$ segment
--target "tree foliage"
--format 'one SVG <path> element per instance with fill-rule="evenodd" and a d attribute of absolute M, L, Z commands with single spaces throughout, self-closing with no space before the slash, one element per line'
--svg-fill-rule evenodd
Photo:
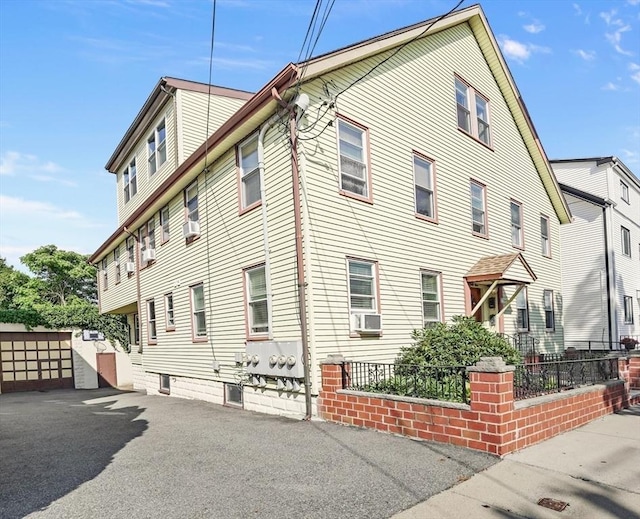
<path fill-rule="evenodd" d="M 24 324 L 29 329 L 39 325 L 52 329 L 88 329 L 101 331 L 110 342 L 119 342 L 123 348 L 128 349 L 129 343 L 128 327 L 125 316 L 119 315 L 100 314 L 97 305 L 97 291 L 96 268 L 87 262 L 87 256 L 59 249 L 54 245 L 47 245 L 37 249 L 21 258 L 22 263 L 27 266 L 33 275 L 27 275 L 6 264 L 6 259 L 0 258 L 0 322 Z"/>
<path fill-rule="evenodd" d="M 474 364 L 482 357 L 502 357 L 507 364 L 520 364 L 520 355 L 517 349 L 510 345 L 508 341 L 487 329 L 473 318 L 461 316 L 455 316 L 450 323 L 437 323 L 430 327 L 414 331 L 412 335 L 414 341 L 413 345 L 402 348 L 396 360 L 396 364 L 404 364 L 438 366 L 469 366 Z"/>

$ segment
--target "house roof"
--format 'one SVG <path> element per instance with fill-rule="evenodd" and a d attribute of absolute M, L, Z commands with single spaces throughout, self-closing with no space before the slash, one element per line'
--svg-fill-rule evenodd
<path fill-rule="evenodd" d="M 253 130 L 273 113 L 278 105 L 272 93 L 273 88 L 280 95 L 297 82 L 303 73 L 305 82 L 322 76 L 334 70 L 404 44 L 420 37 L 425 37 L 459 24 L 468 23 L 504 97 L 557 215 L 561 223 L 570 223 L 571 214 L 518 90 L 480 6 L 474 5 L 444 17 L 435 18 L 381 35 L 317 57 L 296 65 L 290 63 L 217 130 L 186 160 L 157 189 L 107 240 L 91 257 L 90 261 L 95 262 L 108 252 L 114 240 L 121 241 L 125 227 L 134 228 L 159 209 L 162 200 L 175 195 L 200 173 L 205 164 L 210 164 L 232 145 Z M 139 115 L 155 102 L 152 95 Z M 159 84 L 153 92 L 159 96 L 163 92 Z"/>
<path fill-rule="evenodd" d="M 217 96 L 245 100 L 249 100 L 254 94 L 249 92 L 170 77 L 162 77 L 158 82 L 147 99 L 106 164 L 105 169 L 112 173 L 116 173 L 134 145 L 147 130 L 149 126 L 167 101 L 178 89 L 188 91 L 204 93 Z"/>
<path fill-rule="evenodd" d="M 530 284 L 538 279 L 521 253 L 510 253 L 501 255 L 487 256 L 480 259 L 465 275 L 465 279 L 470 282 L 491 282 L 498 281 L 502 284 Z"/>
<path fill-rule="evenodd" d="M 612 167 L 617 167 L 621 174 L 628 179 L 628 181 L 636 185 L 639 190 L 640 188 L 640 180 L 617 156 L 607 156 L 605 157 L 575 158 L 571 159 L 553 159 L 549 161 L 552 164 L 557 164 L 581 162 L 588 162 L 595 163 L 597 167 L 606 164 L 611 164 Z"/>
<path fill-rule="evenodd" d="M 603 207 L 607 205 L 607 201 L 600 197 L 591 194 L 576 188 L 562 183 L 558 184 L 560 185 L 562 192 L 576 197 L 592 203 L 599 206 Z"/>

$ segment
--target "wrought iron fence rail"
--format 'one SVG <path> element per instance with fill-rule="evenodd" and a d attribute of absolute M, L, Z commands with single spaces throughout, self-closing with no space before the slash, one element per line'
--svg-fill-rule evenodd
<path fill-rule="evenodd" d="M 619 379 L 618 364 L 618 359 L 614 357 L 598 358 L 522 364 L 517 366 L 514 375 L 514 399 L 519 400 L 562 391 L 582 386 L 595 384 L 610 380 Z"/>
<path fill-rule="evenodd" d="M 427 366 L 400 364 L 391 364 L 360 362 L 350 362 L 347 367 L 343 365 L 343 388 L 347 389 L 404 396 L 435 399 L 467 403 L 469 399 L 469 390 L 468 377 L 465 366 Z"/>

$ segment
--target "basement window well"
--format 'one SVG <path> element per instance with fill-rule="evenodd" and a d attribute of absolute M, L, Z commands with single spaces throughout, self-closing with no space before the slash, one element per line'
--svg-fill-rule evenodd
<path fill-rule="evenodd" d="M 238 384 L 225 383 L 225 405 L 242 408 L 243 406 L 243 395 L 242 386 Z"/>

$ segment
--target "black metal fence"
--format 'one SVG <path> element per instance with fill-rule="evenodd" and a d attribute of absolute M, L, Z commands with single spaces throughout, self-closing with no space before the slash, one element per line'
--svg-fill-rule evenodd
<path fill-rule="evenodd" d="M 618 362 L 617 357 L 601 357 L 597 358 L 574 360 L 567 360 L 552 362 L 545 362 L 522 364 L 517 366 L 514 375 L 514 399 L 519 400 L 575 388 L 581 386 L 597 384 L 609 380 L 619 379 Z"/>
<path fill-rule="evenodd" d="M 347 389 L 404 396 L 442 400 L 465 403 L 469 403 L 469 390 L 468 377 L 465 366 L 429 366 L 356 362 L 352 362 L 343 366 L 343 388 Z"/>

